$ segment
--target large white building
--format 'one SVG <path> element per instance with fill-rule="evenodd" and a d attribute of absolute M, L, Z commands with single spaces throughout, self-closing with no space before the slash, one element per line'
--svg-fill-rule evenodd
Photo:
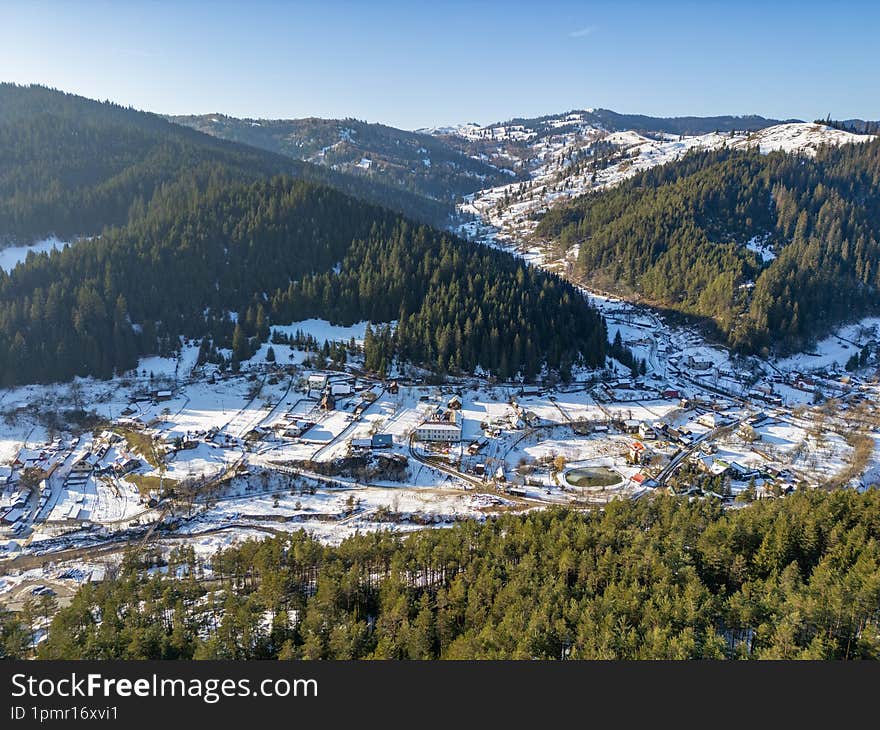
<path fill-rule="evenodd" d="M 427 421 L 418 426 L 415 430 L 414 435 L 417 440 L 436 442 L 457 442 L 461 440 L 462 428 L 456 411 L 449 411 L 446 418 Z"/>
<path fill-rule="evenodd" d="M 313 373 L 308 376 L 307 382 L 309 390 L 322 391 L 327 386 L 328 380 L 327 374 Z"/>

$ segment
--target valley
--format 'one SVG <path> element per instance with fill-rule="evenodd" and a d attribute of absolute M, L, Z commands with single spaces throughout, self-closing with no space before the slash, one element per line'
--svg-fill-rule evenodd
<path fill-rule="evenodd" d="M 869 487 L 880 477 L 879 421 L 870 406 L 880 395 L 880 384 L 842 370 L 843 355 L 877 340 L 879 322 L 865 322 L 820 345 L 821 352 L 774 363 L 736 358 L 687 330 L 670 327 L 652 310 L 584 291 L 602 311 L 610 328 L 648 367 L 644 376 L 613 360 L 607 369 L 577 371 L 570 383 L 504 381 L 490 377 L 452 377 L 430 386 L 430 373 L 404 366 L 379 379 L 363 371 L 363 328 L 333 328 L 317 319 L 285 327 L 352 347 L 346 367 L 335 370 L 314 369 L 315 352 L 281 344 L 266 345 L 234 375 L 196 364 L 198 348 L 190 343 L 176 357 L 143 359 L 134 373 L 108 381 L 80 380 L 68 385 L 30 386 L 3 391 L 2 456 L 8 465 L 0 501 L 3 572 L 0 601 L 18 600 L 24 589 L 46 586 L 63 597 L 80 582 L 112 575 L 131 546 L 150 552 L 161 565 L 171 550 L 190 544 L 206 566 L 218 550 L 248 539 L 302 530 L 331 545 L 365 530 L 404 532 L 556 505 L 589 510 L 615 499 L 636 500 L 657 492 L 711 496 L 734 508 L 806 488 Z M 94 422 L 88 429 L 47 429 L 50 414 L 74 411 L 86 403 Z M 420 434 L 433 423 L 455 425 L 450 439 L 422 441 Z M 606 475 L 594 484 L 577 476 L 598 468 Z"/>
<path fill-rule="evenodd" d="M 638 291 L 606 291 L 583 273 L 581 248 L 592 243 L 559 234 L 578 215 L 646 174 L 665 175 L 705 153 L 752 160 L 781 151 L 798 160 L 821 160 L 833 147 L 871 145 L 875 137 L 820 124 L 745 117 L 667 120 L 589 110 L 488 126 L 466 125 L 408 132 L 346 120 L 238 120 L 211 116 L 172 118 L 196 129 L 176 142 L 219 167 L 201 181 L 161 166 L 149 175 L 155 196 L 132 207 L 127 224 L 117 203 L 104 219 L 115 224 L 81 235 L 0 250 L 7 347 L 0 361 L 6 386 L 0 390 L 0 605 L 18 611 L 37 602 L 47 610 L 34 625 L 34 646 L 46 640 L 48 621 L 83 589 L 117 579 L 134 559 L 151 575 L 213 582 L 228 550 L 271 538 L 307 539 L 337 549 L 365 535 L 404 536 L 563 509 L 602 516 L 615 503 L 642 504 L 664 494 L 717 506 L 724 514 L 810 492 L 868 491 L 880 483 L 880 318 L 869 314 L 834 323 L 803 350 L 751 352 L 732 347 L 671 309 L 650 306 Z M 446 230 L 434 230 L 372 204 L 400 189 L 447 210 Z M 760 272 L 785 256 L 788 243 L 769 230 L 730 244 Z M 202 132 L 262 151 L 223 145 L 217 158 Z M 70 303 L 74 330 L 56 325 L 60 302 Z M 380 184 L 382 193 L 350 197 L 366 179 Z M 148 144 L 167 121 L 134 117 L 149 129 Z M 45 231 L 25 205 L 31 233 Z M 285 172 L 283 158 L 306 166 Z M 259 172 L 294 174 L 263 180 Z M 323 168 L 352 178 L 325 178 Z M 29 355 L 45 353 L 36 371 Z"/>

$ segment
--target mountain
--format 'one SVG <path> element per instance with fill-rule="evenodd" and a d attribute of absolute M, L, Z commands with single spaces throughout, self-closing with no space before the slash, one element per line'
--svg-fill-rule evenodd
<path fill-rule="evenodd" d="M 729 131 L 750 132 L 779 124 L 779 120 L 767 119 L 757 116 L 740 116 L 658 118 L 641 115 L 621 114 L 607 109 L 585 109 L 533 118 L 516 118 L 483 126 L 474 123 L 418 130 L 441 139 L 469 156 L 476 157 L 498 167 L 509 168 L 523 176 L 529 170 L 534 157 L 533 151 L 556 146 L 563 140 L 590 143 L 603 136 L 614 132 L 633 131 L 663 140 L 667 135 L 692 136 Z"/>
<path fill-rule="evenodd" d="M 678 160 L 691 151 L 700 150 L 756 148 L 765 153 L 777 150 L 812 156 L 823 146 L 869 141 L 870 137 L 823 124 L 796 122 L 778 124 L 755 131 L 712 132 L 695 136 L 669 135 L 650 137 L 635 131 L 607 131 L 583 122 L 575 123 L 570 115 L 559 120 L 558 132 L 540 137 L 530 128 L 506 128 L 505 138 L 494 145 L 520 157 L 514 165 L 526 179 L 484 190 L 466 200 L 461 209 L 464 214 L 473 216 L 496 227 L 504 238 L 513 241 L 527 240 L 533 233 L 539 217 L 552 208 L 583 195 L 612 187 L 642 171 Z M 479 136 L 480 132 L 471 129 L 461 134 Z M 505 141 L 509 135 L 514 142 Z"/>
<path fill-rule="evenodd" d="M 437 136 L 486 137 L 504 138 L 507 130 L 518 130 L 537 138 L 588 126 L 610 132 L 631 130 L 642 132 L 693 136 L 711 132 L 754 131 L 778 124 L 783 121 L 754 115 L 736 116 L 730 115 L 706 117 L 689 116 L 664 118 L 635 114 L 622 114 L 608 109 L 590 108 L 531 118 L 516 118 L 483 126 L 473 123 L 416 130 Z M 797 122 L 801 120 L 792 119 L 787 121 Z"/>
<path fill-rule="evenodd" d="M 547 150 L 563 154 L 594 143 L 613 132 L 630 131 L 665 141 L 668 135 L 721 135 L 734 130 L 745 134 L 781 123 L 777 120 L 754 116 L 733 116 L 665 118 L 622 114 L 606 109 L 589 109 L 529 119 L 520 118 L 485 126 L 466 124 L 453 127 L 423 129 L 411 132 L 352 119 L 241 119 L 219 114 L 167 117 L 171 121 L 222 139 L 235 141 L 397 188 L 423 197 L 453 213 L 456 200 L 533 179 L 536 168 L 546 161 Z"/>
<path fill-rule="evenodd" d="M 605 287 L 639 295 L 669 308 L 708 319 L 726 342 L 744 352 L 783 352 L 801 348 L 836 323 L 877 309 L 880 263 L 880 137 L 858 136 L 817 125 L 782 125 L 746 138 L 746 143 L 693 152 L 674 162 L 646 169 L 613 187 L 580 197 L 546 211 L 537 227 L 536 235 L 554 242 L 559 250 L 576 250 L 575 276 Z M 826 141 L 862 140 L 859 144 L 813 146 L 817 137 Z M 770 148 L 795 149 L 808 155 L 779 151 L 761 154 Z"/>
<path fill-rule="evenodd" d="M 512 173 L 471 157 L 435 136 L 352 119 L 343 120 L 311 118 L 283 120 L 255 119 L 239 119 L 219 114 L 168 117 L 172 121 L 219 138 L 238 142 L 392 186 L 443 204 L 452 212 L 454 203 L 459 197 L 511 180 Z"/>
<path fill-rule="evenodd" d="M 607 338 L 604 320 L 571 285 L 502 251 L 469 243 L 330 189 L 281 176 L 246 184 L 214 176 L 202 191 L 185 181 L 162 187 L 144 210 L 123 227 L 106 230 L 100 238 L 47 254 L 32 256 L 7 274 L 0 272 L 0 385 L 66 380 L 77 374 L 104 377 L 136 367 L 139 356 L 175 351 L 182 337 L 203 339 L 203 355 L 230 349 L 233 368 L 269 336 L 268 322 L 284 324 L 316 316 L 349 325 L 355 321 L 398 322 L 393 335 L 387 330 L 367 345 L 366 360 L 382 372 L 396 358 L 442 371 L 472 371 L 479 366 L 508 378 L 518 371 L 531 378 L 545 365 L 565 373 L 575 364 L 603 365 Z"/>
<path fill-rule="evenodd" d="M 796 119 L 782 120 L 770 119 L 755 115 L 734 116 L 730 115 L 702 117 L 691 116 L 677 117 L 656 117 L 634 114 L 622 114 L 606 109 L 596 109 L 591 111 L 590 116 L 600 126 L 611 131 L 620 131 L 629 130 L 690 136 L 719 132 L 741 131 L 752 132 L 785 122 L 796 122 L 801 121 Z"/>
<path fill-rule="evenodd" d="M 186 179 L 199 188 L 218 175 L 230 180 L 251 181 L 280 173 L 331 186 L 355 196 L 397 210 L 419 220 L 442 224 L 449 218 L 446 207 L 415 194 L 241 144 L 226 141 L 171 123 L 159 116 L 42 87 L 0 84 L 0 241 L 27 242 L 52 234 L 64 239 L 100 233 L 104 226 L 125 224 L 133 210 L 142 209 L 162 186 Z"/>

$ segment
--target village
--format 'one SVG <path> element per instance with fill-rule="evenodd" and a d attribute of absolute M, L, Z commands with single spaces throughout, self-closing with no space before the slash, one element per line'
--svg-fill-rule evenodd
<path fill-rule="evenodd" d="M 194 364 L 196 343 L 185 344 L 174 358 L 150 358 L 134 373 L 108 381 L 81 380 L 65 385 L 23 387 L 2 393 L 3 435 L 0 445 L 0 598 L 14 604 L 40 592 L 70 593 L 79 581 L 104 579 L 128 546 L 149 546 L 159 554 L 186 543 L 207 560 L 218 549 L 241 540 L 303 529 L 330 543 L 367 530 L 405 531 L 554 505 L 597 509 L 612 499 L 639 499 L 658 492 L 719 499 L 732 510 L 759 499 L 776 499 L 800 488 L 871 486 L 880 473 L 876 428 L 865 405 L 877 398 L 877 381 L 867 376 L 876 360 L 876 323 L 864 323 L 820 344 L 820 352 L 777 363 L 735 359 L 690 331 L 668 328 L 653 311 L 593 294 L 609 325 L 648 367 L 643 376 L 613 360 L 601 371 L 578 371 L 567 384 L 550 372 L 538 383 L 501 382 L 488 375 L 439 379 L 408 366 L 381 378 L 364 372 L 358 356 L 363 327 L 340 328 L 318 321 L 295 324 L 326 340 L 346 341 L 353 350 L 345 366 L 317 368 L 309 348 L 275 344 L 272 358 L 265 347 L 236 374 Z M 861 378 L 843 369 L 840 359 L 850 349 L 867 352 Z"/>

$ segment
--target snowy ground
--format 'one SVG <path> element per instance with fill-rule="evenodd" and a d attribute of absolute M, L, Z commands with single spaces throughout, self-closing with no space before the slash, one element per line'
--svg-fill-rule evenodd
<path fill-rule="evenodd" d="M 24 245 L 12 246 L 0 249 L 0 269 L 9 272 L 19 263 L 24 261 L 29 253 L 37 254 L 57 250 L 64 248 L 68 243 L 53 237 L 28 245 Z"/>
<path fill-rule="evenodd" d="M 553 388 L 489 383 L 478 377 L 443 386 L 401 384 L 394 394 L 384 382 L 343 373 L 329 373 L 331 386 L 350 390 L 331 411 L 322 410 L 307 386 L 308 369 L 287 365 L 272 372 L 259 363 L 215 382 L 193 366 L 192 347 L 184 347 L 181 357 L 143 361 L 155 373 L 106 381 L 79 380 L 71 384 L 0 390 L 0 451 L 6 464 L 31 457 L 53 470 L 35 497 L 10 481 L 0 494 L 0 509 L 5 513 L 24 499 L 24 531 L 0 528 L 0 546 L 10 558 L 142 539 L 152 524 L 157 528 L 152 538 L 166 550 L 188 542 L 203 556 L 242 540 L 303 529 L 324 541 L 337 542 L 360 530 L 418 530 L 513 509 L 639 496 L 647 491 L 637 483 L 671 464 L 682 447 L 664 439 L 647 439 L 644 464 L 630 464 L 631 444 L 640 437 L 620 429 L 624 421 L 683 429 L 715 449 L 703 458 L 711 469 L 716 459 L 750 468 L 790 468 L 793 478 L 820 484 L 848 466 L 852 450 L 833 419 L 818 431 L 811 419 L 745 399 L 730 389 L 747 389 L 738 379 L 750 366 L 703 342 L 694 333 L 669 328 L 656 313 L 612 298 L 590 295 L 625 341 L 649 361 L 649 374 L 635 382 L 625 369 L 578 373 L 579 382 Z M 331 465 L 356 453 L 351 442 L 378 434 L 391 434 L 392 445 L 380 453 L 407 461 L 399 481 L 347 473 L 319 473 L 290 463 Z M 461 397 L 462 443 L 447 447 L 410 446 L 410 437 L 432 410 L 445 409 L 454 393 Z M 78 401 L 121 429 L 62 433 L 53 443 L 43 420 L 46 412 L 62 412 Z M 715 409 L 737 422 L 764 408 L 773 416 L 755 428 L 756 440 L 747 443 L 734 428 L 716 433 L 700 421 Z M 573 488 L 558 472 L 558 458 L 568 468 L 605 466 L 621 480 L 603 489 Z M 160 484 L 206 484 L 192 503 L 151 507 L 146 497 L 159 495 Z M 0 595 L 17 596 L 34 576 L 0 565 L 0 574 L 7 573 Z M 769 370 L 761 376 L 779 392 L 792 391 L 793 404 L 810 403 L 809 393 L 769 380 Z M 95 468 L 82 481 L 69 480 L 73 465 L 86 457 Z M 688 357 L 709 363 L 709 377 L 696 377 L 683 363 Z M 863 475 L 868 482 L 880 475 L 880 447 Z M 855 339 L 871 336 L 876 321 L 844 334 Z M 112 469 L 135 458 L 139 464 L 132 473 L 116 476 Z M 157 399 L 144 394 L 161 387 L 172 391 L 168 399 Z M 74 565 L 86 576 L 94 562 L 84 559 Z M 284 434 L 300 423 L 305 429 L 300 436 Z M 21 467 L 11 466 L 6 473 L 20 479 Z M 37 575 L 52 581 L 54 567 Z M 173 534 L 161 526 L 174 520 Z"/>
<path fill-rule="evenodd" d="M 272 326 L 273 331 L 280 332 L 292 336 L 298 331 L 313 337 L 321 344 L 325 341 L 340 341 L 347 342 L 353 337 L 358 344 L 362 344 L 368 322 L 363 321 L 347 327 L 331 324 L 325 320 L 315 319 L 309 319 L 296 322 L 283 326 Z"/>
<path fill-rule="evenodd" d="M 809 351 L 776 361 L 776 366 L 784 370 L 799 370 L 805 372 L 821 369 L 843 367 L 851 356 L 856 353 L 865 345 L 880 339 L 880 317 L 866 317 L 857 322 L 840 327 L 835 332 L 819 342 Z"/>

